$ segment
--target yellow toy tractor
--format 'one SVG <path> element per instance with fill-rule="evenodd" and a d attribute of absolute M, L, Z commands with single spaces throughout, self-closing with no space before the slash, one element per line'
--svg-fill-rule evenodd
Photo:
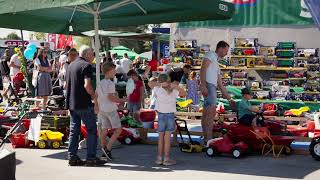
<path fill-rule="evenodd" d="M 41 149 L 50 148 L 48 147 L 55 149 L 59 149 L 62 144 L 62 137 L 65 135 L 59 132 L 55 132 L 48 130 L 43 130 L 40 132 L 40 136 L 38 142 L 36 144 L 37 147 Z"/>
<path fill-rule="evenodd" d="M 184 120 L 176 119 L 175 122 L 176 122 L 177 130 L 179 134 L 181 139 L 181 143 L 179 143 L 180 150 L 181 152 L 192 153 L 198 153 L 203 152 L 204 148 L 203 147 L 199 142 L 195 141 L 192 140 L 190 133 L 187 126 L 187 122 Z M 189 139 L 189 142 L 185 142 L 182 135 L 182 131 L 184 131 L 187 135 Z"/>

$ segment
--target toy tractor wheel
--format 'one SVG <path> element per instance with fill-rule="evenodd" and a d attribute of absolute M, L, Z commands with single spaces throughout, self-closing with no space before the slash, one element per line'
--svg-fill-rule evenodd
<path fill-rule="evenodd" d="M 51 143 L 51 147 L 54 149 L 56 149 L 60 148 L 60 144 L 61 145 L 59 141 L 54 141 Z"/>
<path fill-rule="evenodd" d="M 46 141 L 42 140 L 39 140 L 37 143 L 37 147 L 41 149 L 45 149 L 47 146 L 47 145 Z"/>
<path fill-rule="evenodd" d="M 241 157 L 242 153 L 242 151 L 240 149 L 236 148 L 232 151 L 232 154 L 233 158 L 237 159 Z"/>
<path fill-rule="evenodd" d="M 127 145 L 131 145 L 133 142 L 132 138 L 131 137 L 127 137 L 124 139 L 124 143 Z"/>
<path fill-rule="evenodd" d="M 310 153 L 314 159 L 318 160 L 319 162 L 320 160 L 320 138 L 316 139 L 314 139 L 311 143 L 309 149 Z"/>
<path fill-rule="evenodd" d="M 217 155 L 216 150 L 214 148 L 210 147 L 208 147 L 206 151 L 207 156 L 211 157 L 215 157 L 213 156 Z"/>
<path fill-rule="evenodd" d="M 283 153 L 288 156 L 291 155 L 293 150 L 292 149 L 290 146 L 285 146 L 283 150 Z"/>
<path fill-rule="evenodd" d="M 189 144 L 183 143 L 179 145 L 180 147 L 180 151 L 183 152 L 188 152 L 188 153 L 192 152 L 191 147 L 191 145 Z"/>

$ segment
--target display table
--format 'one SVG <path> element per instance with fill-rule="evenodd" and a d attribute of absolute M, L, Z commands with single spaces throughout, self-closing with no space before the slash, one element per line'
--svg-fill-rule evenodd
<path fill-rule="evenodd" d="M 266 103 L 275 104 L 282 106 L 285 110 L 294 109 L 299 109 L 300 107 L 307 106 L 310 108 L 310 111 L 319 111 L 320 107 L 320 103 L 316 102 L 311 102 L 313 101 L 308 102 L 298 101 L 280 100 L 269 100 L 263 99 L 265 100 L 252 99 L 250 101 L 253 106 L 258 106 L 262 103 Z M 220 98 L 219 97 L 218 102 L 224 103 L 226 109 L 230 109 L 229 104 L 229 103 L 226 99 Z M 242 100 L 239 99 L 237 99 L 235 100 L 237 104 Z"/>

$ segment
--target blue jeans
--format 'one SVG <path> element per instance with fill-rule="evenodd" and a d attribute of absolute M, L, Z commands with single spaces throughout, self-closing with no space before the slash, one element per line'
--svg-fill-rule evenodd
<path fill-rule="evenodd" d="M 208 91 L 208 95 L 204 97 L 204 108 L 215 106 L 216 106 L 217 98 L 217 87 L 213 84 L 207 82 L 206 85 Z"/>
<path fill-rule="evenodd" d="M 96 118 L 95 116 L 93 107 L 89 107 L 88 109 L 82 110 L 70 110 L 71 117 L 70 126 L 69 143 L 68 152 L 69 158 L 76 156 L 77 154 L 79 140 L 81 125 L 81 120 L 82 120 L 86 127 L 87 131 L 87 158 L 95 158 L 96 156 L 97 144 L 97 131 Z"/>
<path fill-rule="evenodd" d="M 175 131 L 176 126 L 175 121 L 175 117 L 174 113 L 158 113 L 158 132 L 171 132 Z"/>

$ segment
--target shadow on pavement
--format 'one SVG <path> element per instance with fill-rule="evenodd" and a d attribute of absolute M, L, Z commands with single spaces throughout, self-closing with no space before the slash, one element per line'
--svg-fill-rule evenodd
<path fill-rule="evenodd" d="M 223 156 L 211 158 L 206 156 L 205 153 L 195 153 L 189 154 L 180 152 L 178 148 L 173 147 L 171 153 L 173 159 L 177 160 L 178 164 L 177 165 L 168 167 L 155 165 L 154 162 L 157 150 L 157 146 L 145 145 L 130 145 L 123 148 L 113 150 L 114 161 L 106 166 L 107 168 L 128 171 L 166 172 L 171 172 L 189 170 L 210 172 L 227 173 L 248 175 L 263 176 L 268 177 L 289 178 L 302 179 L 309 174 L 320 169 L 319 162 L 315 161 L 309 156 L 296 155 L 286 156 L 276 159 L 270 156 L 248 156 L 241 159 L 234 159 L 228 156 L 223 157 Z M 47 158 L 51 158 L 65 160 L 67 159 L 67 151 L 44 156 Z M 79 155 L 81 158 L 85 158 L 86 150 L 79 150 Z M 100 156 L 102 152 L 98 151 L 98 156 Z"/>

